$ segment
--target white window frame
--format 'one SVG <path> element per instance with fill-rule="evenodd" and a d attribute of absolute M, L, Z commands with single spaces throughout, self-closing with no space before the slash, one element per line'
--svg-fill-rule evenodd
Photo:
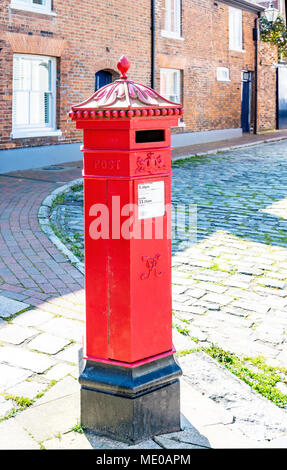
<path fill-rule="evenodd" d="M 217 67 L 217 71 L 216 69 L 217 75 L 217 81 L 230 82 L 230 72 L 229 68 L 225 67 Z"/>
<path fill-rule="evenodd" d="M 243 50 L 243 31 L 242 14 L 242 10 L 240 9 L 229 6 L 229 49 L 232 50 L 242 52 Z"/>
<path fill-rule="evenodd" d="M 160 68 L 160 92 L 161 96 L 162 96 L 170 101 L 175 101 L 173 102 L 181 103 L 182 91 L 181 86 L 182 88 L 182 75 L 181 70 L 177 69 L 165 68 Z M 164 94 L 162 88 L 163 78 L 163 74 L 166 74 L 166 76 L 170 75 L 171 77 L 171 73 L 176 73 L 177 81 L 178 79 L 177 86 L 177 90 L 173 90 L 177 93 L 172 94 L 177 97 L 175 98 L 177 99 L 170 99 L 170 95 Z M 183 120 L 183 117 L 180 117 L 178 121 L 178 127 L 185 127 L 185 124 Z M 171 80 L 171 78 L 168 79 Z"/>
<path fill-rule="evenodd" d="M 18 125 L 14 122 L 14 118 L 12 116 L 12 129 L 11 138 L 23 138 L 27 137 L 48 136 L 54 136 L 61 135 L 61 131 L 56 129 L 56 57 L 34 55 L 26 54 L 14 54 L 13 59 L 20 58 L 30 59 L 31 61 L 37 59 L 47 60 L 47 59 L 51 61 L 51 112 L 50 120 L 49 124 L 45 124 L 33 125 L 29 124 L 26 126 Z M 14 109 L 14 100 L 17 92 L 14 88 L 14 81 L 13 83 L 13 101 L 12 106 Z"/>
<path fill-rule="evenodd" d="M 165 0 L 166 8 L 162 8 L 162 13 L 164 16 L 164 26 L 161 31 L 161 36 L 177 39 L 182 39 L 181 34 L 181 0 Z M 172 14 L 174 17 L 174 23 L 175 27 L 173 31 L 171 26 L 172 22 Z"/>
<path fill-rule="evenodd" d="M 44 14 L 55 15 L 55 14 L 52 10 L 52 0 L 46 0 L 45 5 L 42 5 L 33 3 L 33 0 L 11 0 L 10 5 L 9 5 L 11 9 L 14 9 L 26 11 L 40 13 Z"/>
<path fill-rule="evenodd" d="M 160 93 L 162 96 L 170 101 L 174 101 L 175 102 L 180 103 L 181 97 L 181 70 L 177 69 L 165 68 L 160 68 Z M 162 90 L 163 77 L 164 73 L 166 75 L 166 79 L 171 83 L 172 77 L 171 79 L 172 74 L 176 76 L 177 78 L 177 90 L 172 90 L 175 92 L 170 95 L 164 94 Z M 170 99 L 170 96 L 176 96 L 176 99 Z"/>

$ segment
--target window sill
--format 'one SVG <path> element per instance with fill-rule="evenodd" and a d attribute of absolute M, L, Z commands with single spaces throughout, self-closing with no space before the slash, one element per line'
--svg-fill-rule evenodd
<path fill-rule="evenodd" d="M 166 38 L 173 39 L 177 40 L 184 41 L 184 38 L 179 35 L 175 34 L 177 33 L 168 32 L 170 31 L 161 30 L 161 36 Z"/>
<path fill-rule="evenodd" d="M 62 135 L 62 134 L 61 130 L 45 130 L 47 129 L 31 130 L 28 129 L 24 130 L 15 130 L 11 132 L 10 137 L 10 138 L 14 139 L 40 137 L 58 137 Z"/>
<path fill-rule="evenodd" d="M 58 15 L 54 12 L 50 10 L 37 9 L 37 8 L 30 7 L 27 5 L 21 5 L 14 3 L 16 4 L 10 4 L 9 7 L 10 10 L 20 10 L 20 11 L 36 13 L 45 15 L 50 16 L 56 16 Z"/>
<path fill-rule="evenodd" d="M 186 127 L 186 125 L 184 121 L 180 120 L 178 122 L 178 126 L 174 127 L 175 129 L 178 128 L 182 128 Z"/>
<path fill-rule="evenodd" d="M 231 52 L 244 53 L 246 52 L 246 50 L 242 49 L 233 49 L 229 48 L 230 53 Z"/>

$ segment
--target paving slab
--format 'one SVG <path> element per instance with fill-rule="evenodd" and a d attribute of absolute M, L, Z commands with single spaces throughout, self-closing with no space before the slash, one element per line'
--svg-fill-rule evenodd
<path fill-rule="evenodd" d="M 179 358 L 179 362 L 183 370 L 185 379 L 199 392 L 203 393 L 214 401 L 218 403 L 226 410 L 233 414 L 234 418 L 234 430 L 242 434 L 248 439 L 261 441 L 273 439 L 281 437 L 287 434 L 287 410 L 278 407 L 261 395 L 256 392 L 250 387 L 219 364 L 209 356 L 201 352 Z"/>
<path fill-rule="evenodd" d="M 31 338 L 39 333 L 37 331 L 27 327 L 23 327 L 18 325 L 13 324 L 3 325 L 1 323 L 0 328 L 0 341 L 1 341 L 17 345 L 22 343 L 29 338 Z"/>
<path fill-rule="evenodd" d="M 84 325 L 83 321 L 74 320 L 70 320 L 65 318 L 60 317 L 58 318 L 54 318 L 42 325 L 41 328 L 47 333 L 66 339 L 70 340 L 74 340 L 80 343 L 82 339 L 84 332 Z"/>
<path fill-rule="evenodd" d="M 229 410 L 214 401 L 203 391 L 199 390 L 199 391 L 186 380 L 185 376 L 182 376 L 180 384 L 182 418 L 184 418 L 183 429 L 187 429 L 191 426 L 195 427 L 221 424 L 225 425 L 233 423 L 235 419 L 234 414 Z"/>
<path fill-rule="evenodd" d="M 27 398 L 33 400 L 36 396 L 42 392 L 47 388 L 47 384 L 33 381 L 28 381 L 26 380 L 6 389 L 6 393 L 15 397 L 22 397 Z"/>
<path fill-rule="evenodd" d="M 22 348 L 20 352 L 16 346 L 5 346 L 0 349 L 0 361 L 8 364 L 9 365 L 25 369 L 38 373 L 42 373 L 51 367 L 56 362 L 52 358 L 46 355 L 40 353 L 28 351 Z"/>
<path fill-rule="evenodd" d="M 266 444 L 266 447 L 269 448 L 283 449 L 287 449 L 287 436 L 280 438 L 271 440 L 270 442 Z"/>
<path fill-rule="evenodd" d="M 195 444 L 185 442 L 181 442 L 175 439 L 170 438 L 166 437 L 156 436 L 154 439 L 159 445 L 165 449 L 202 449 L 206 449 L 206 447 L 202 447 Z"/>
<path fill-rule="evenodd" d="M 60 380 L 45 393 L 42 397 L 38 399 L 36 405 L 41 405 L 55 401 L 59 399 L 65 398 L 67 396 L 79 394 L 80 390 L 80 386 L 78 380 L 70 376 L 67 376 Z"/>
<path fill-rule="evenodd" d="M 8 318 L 20 312 L 25 309 L 29 308 L 31 306 L 27 303 L 26 303 L 6 297 L 2 295 L 0 295 L 0 317 L 3 318 Z"/>
<path fill-rule="evenodd" d="M 159 436 L 159 440 L 156 439 L 157 442 L 161 442 L 162 439 L 167 439 L 173 441 L 175 446 L 176 443 L 181 444 L 180 448 L 183 448 L 183 443 L 198 446 L 204 448 L 211 448 L 209 440 L 194 427 L 191 424 L 188 429 L 183 430 L 182 432 L 170 433 Z M 161 443 L 164 445 L 164 442 Z"/>
<path fill-rule="evenodd" d="M 212 449 L 259 449 L 268 447 L 269 442 L 264 440 L 260 441 L 253 440 L 252 438 L 248 438 L 241 433 L 233 429 L 233 425 L 226 426 L 221 424 L 214 424 L 216 425 L 199 426 L 199 430 L 205 437 L 208 441 Z M 188 436 L 183 438 L 188 443 Z"/>
<path fill-rule="evenodd" d="M 93 446 L 92 446 L 84 433 L 72 432 L 74 431 L 63 434 L 58 438 L 57 437 L 46 440 L 42 443 L 43 448 L 47 450 L 63 450 L 67 449 L 72 450 L 77 450 L 93 449 Z"/>
<path fill-rule="evenodd" d="M 43 334 L 39 334 L 36 338 L 31 340 L 28 344 L 29 349 L 39 351 L 43 353 L 52 354 L 52 355 L 57 353 L 69 344 L 69 340 L 64 339 L 57 336 L 46 333 L 41 333 Z"/>
<path fill-rule="evenodd" d="M 65 361 L 71 363 L 78 365 L 78 358 L 80 346 L 80 344 L 70 344 L 72 345 L 68 345 L 64 350 L 59 352 L 56 356 L 57 360 Z"/>
<path fill-rule="evenodd" d="M 28 431 L 26 431 L 22 425 L 18 423 L 14 418 L 0 422 L 0 450 L 36 450 L 41 448 L 39 443 L 38 443 L 30 436 Z"/>
<path fill-rule="evenodd" d="M 13 324 L 21 325 L 25 326 L 34 327 L 39 326 L 49 320 L 51 320 L 54 316 L 53 314 L 46 312 L 40 309 L 34 309 L 22 313 L 22 314 L 13 319 Z"/>
<path fill-rule="evenodd" d="M 176 329 L 177 328 L 173 328 L 172 335 L 174 347 L 175 347 L 177 351 L 189 350 L 195 347 L 195 344 L 189 336 L 183 335 L 179 333 Z"/>
<path fill-rule="evenodd" d="M 8 389 L 12 386 L 25 380 L 30 376 L 32 375 L 32 371 L 31 371 L 17 367 L 12 366 L 7 364 L 0 363 L 0 393 L 1 393 Z M 0 349 L 0 354 L 1 352 L 1 347 Z"/>
<path fill-rule="evenodd" d="M 18 425 L 23 427 L 34 437 L 37 442 L 40 442 L 52 438 L 56 435 L 71 431 L 73 427 L 79 424 L 80 409 L 79 396 L 78 394 L 73 394 L 55 400 L 49 401 L 39 405 L 31 407 L 23 411 L 15 418 L 14 418 Z"/>
<path fill-rule="evenodd" d="M 15 403 L 10 399 L 6 399 L 2 396 L 0 396 L 0 419 L 2 419 L 8 415 L 15 407 Z"/>
<path fill-rule="evenodd" d="M 54 380 L 58 381 L 63 378 L 67 375 L 70 374 L 78 378 L 78 366 L 74 366 L 67 364 L 63 363 L 59 363 L 52 367 L 49 371 L 45 373 L 45 378 L 49 380 Z"/>
<path fill-rule="evenodd" d="M 153 439 L 149 439 L 135 445 L 128 445 L 122 442 L 117 441 L 93 434 L 91 433 L 85 432 L 85 436 L 93 449 L 111 449 L 115 450 L 126 449 L 130 450 L 143 449 L 161 449 L 162 447 L 156 443 Z"/>

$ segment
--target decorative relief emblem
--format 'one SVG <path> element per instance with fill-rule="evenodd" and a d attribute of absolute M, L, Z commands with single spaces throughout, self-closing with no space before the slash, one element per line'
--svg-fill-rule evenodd
<path fill-rule="evenodd" d="M 163 273 L 158 271 L 158 262 L 161 254 L 157 254 L 153 257 L 147 256 L 142 256 L 142 260 L 145 264 L 145 266 L 147 270 L 146 272 L 141 274 L 140 278 L 143 280 L 149 279 L 152 274 L 156 277 L 160 277 Z"/>
<path fill-rule="evenodd" d="M 146 158 L 140 157 L 137 158 L 137 164 L 136 173 L 152 173 L 165 169 L 165 165 L 163 159 L 161 155 L 157 155 L 156 156 L 154 152 L 148 152 Z"/>

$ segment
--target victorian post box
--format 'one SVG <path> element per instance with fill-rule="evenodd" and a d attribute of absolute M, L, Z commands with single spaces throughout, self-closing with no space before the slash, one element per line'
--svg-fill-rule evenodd
<path fill-rule="evenodd" d="M 178 120 L 183 111 L 181 105 L 167 100 L 150 88 L 128 79 L 126 73 L 129 68 L 129 61 L 123 56 L 117 65 L 122 75 L 120 79 L 103 87 L 85 101 L 73 107 L 69 115 L 76 123 L 77 128 L 83 129 L 83 156 L 85 244 L 86 334 L 84 344 L 84 365 L 79 378 L 81 385 L 81 422 L 90 430 L 128 442 L 137 442 L 156 434 L 178 430 L 180 426 L 179 385 L 180 368 L 174 358 L 175 351 L 172 344 L 171 265 L 171 166 L 170 143 L 171 127 L 178 126 Z"/>

